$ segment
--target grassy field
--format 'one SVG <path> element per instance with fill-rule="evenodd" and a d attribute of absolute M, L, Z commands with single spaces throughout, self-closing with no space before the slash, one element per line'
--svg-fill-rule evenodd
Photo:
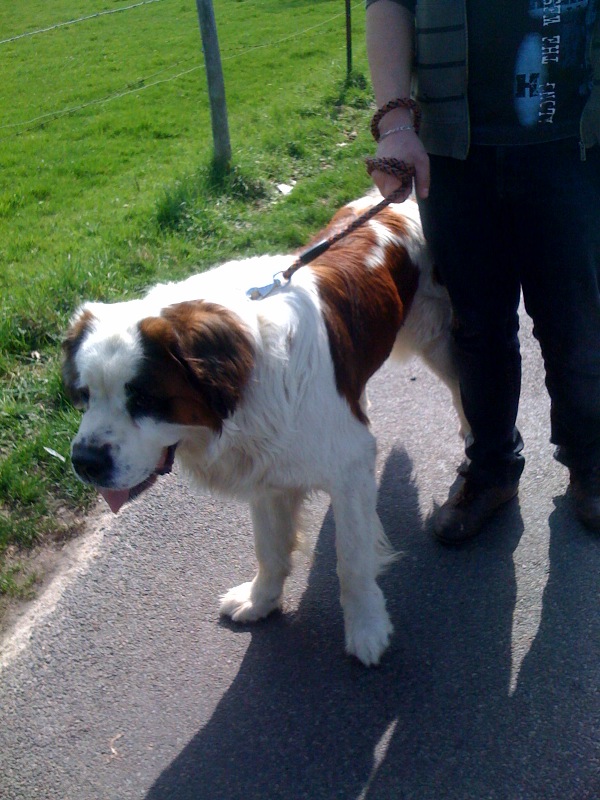
<path fill-rule="evenodd" d="M 137 0 L 22 0 L 18 3 L 0 0 L 0 53 L 3 65 L 0 109 L 0 596 L 23 596 L 34 590 L 36 575 L 23 568 L 23 554 L 31 548 L 73 536 L 96 497 L 72 476 L 68 445 L 78 420 L 62 393 L 59 375 L 60 339 L 71 314 L 82 299 L 110 300 L 132 296 L 154 281 L 179 278 L 230 257 L 285 250 L 301 245 L 344 202 L 369 186 L 362 159 L 373 150 L 368 135 L 371 98 L 364 49 L 364 4 L 353 7 L 353 74 L 346 76 L 344 5 L 337 0 L 214 0 L 226 86 L 233 157 L 230 171 L 221 174 L 212 167 L 212 141 L 207 90 L 194 0 L 154 0 L 133 6 Z M 282 195 L 277 184 L 295 185 L 291 195 Z"/>

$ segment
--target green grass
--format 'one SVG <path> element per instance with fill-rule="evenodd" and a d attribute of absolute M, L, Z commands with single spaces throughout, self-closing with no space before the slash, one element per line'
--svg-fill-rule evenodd
<path fill-rule="evenodd" d="M 216 0 L 215 9 L 225 76 L 233 157 L 230 171 L 213 168 L 211 126 L 195 4 L 192 0 L 164 0 L 101 17 L 0 45 L 3 67 L 0 107 L 0 594 L 17 595 L 30 591 L 32 577 L 18 567 L 21 549 L 72 535 L 96 497 L 73 477 L 67 454 L 79 419 L 64 397 L 59 378 L 60 341 L 71 314 L 83 299 L 110 300 L 133 296 L 157 280 L 174 280 L 231 257 L 285 250 L 304 244 L 341 204 L 370 185 L 362 161 L 373 149 L 368 137 L 371 94 L 366 78 L 362 4 L 353 9 L 354 74 L 347 80 L 343 5 L 336 0 Z M 54 0 L 24 0 L 0 5 L 2 39 L 96 12 L 130 5 L 125 1 Z M 294 192 L 283 197 L 276 184 L 294 182 Z"/>

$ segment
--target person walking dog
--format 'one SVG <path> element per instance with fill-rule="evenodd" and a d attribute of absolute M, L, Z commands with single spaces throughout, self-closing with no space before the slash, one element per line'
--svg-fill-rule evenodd
<path fill-rule="evenodd" d="M 570 493 L 577 518 L 589 529 L 600 531 L 600 0 L 367 0 L 367 52 L 378 111 L 373 121 L 378 158 L 399 160 L 414 172 L 414 185 L 425 233 L 438 271 L 447 288 L 453 305 L 453 342 L 465 415 L 471 427 L 456 488 L 433 516 L 433 534 L 443 543 L 460 543 L 476 535 L 516 495 L 524 464 L 523 441 L 516 425 L 521 379 L 518 309 L 521 293 L 543 355 L 547 388 L 551 401 L 551 442 L 556 446 L 555 457 L 570 470 Z M 376 169 L 371 176 L 384 196 L 401 187 L 398 178 Z M 400 199 L 406 199 L 413 185 L 405 187 Z"/>

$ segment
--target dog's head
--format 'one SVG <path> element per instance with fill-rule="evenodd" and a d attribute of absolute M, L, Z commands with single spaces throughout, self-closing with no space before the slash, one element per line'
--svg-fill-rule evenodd
<path fill-rule="evenodd" d="M 170 471 L 176 447 L 189 426 L 200 426 L 218 435 L 225 419 L 233 413 L 242 395 L 254 362 L 254 352 L 251 337 L 237 316 L 223 307 L 202 301 L 184 302 L 163 309 L 158 316 L 143 316 L 143 300 L 125 303 L 85 305 L 75 316 L 63 343 L 63 381 L 70 398 L 84 413 L 79 430 L 72 444 L 72 460 L 75 471 L 82 480 L 97 487 L 115 512 L 128 500 L 153 483 L 157 476 Z"/>

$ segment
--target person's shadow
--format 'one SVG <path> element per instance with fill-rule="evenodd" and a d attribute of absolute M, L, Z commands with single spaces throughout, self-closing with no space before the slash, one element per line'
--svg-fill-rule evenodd
<path fill-rule="evenodd" d="M 549 575 L 544 591 L 541 620 L 532 645 L 523 661 L 504 725 L 505 734 L 502 748 L 514 797 L 539 798 L 563 798 L 567 800 L 599 800 L 600 792 L 600 541 L 597 534 L 586 532 L 574 521 L 569 498 L 558 497 L 554 499 L 555 508 L 550 516 Z"/>
<path fill-rule="evenodd" d="M 297 612 L 275 615 L 251 628 L 252 640 L 236 677 L 211 718 L 155 782 L 145 800 L 334 800 L 505 800 L 590 800 L 594 766 L 571 763 L 573 752 L 592 757 L 594 730 L 587 730 L 588 741 L 579 747 L 581 707 L 558 709 L 553 706 L 552 681 L 564 679 L 576 688 L 558 694 L 572 699 L 574 691 L 597 691 L 595 662 L 591 657 L 598 624 L 589 622 L 584 643 L 578 639 L 598 591 L 585 563 L 571 573 L 571 555 L 557 556 L 558 570 L 548 582 L 545 615 L 536 641 L 522 669 L 516 692 L 511 696 L 511 639 L 516 593 L 513 553 L 524 530 L 517 502 L 470 547 L 453 550 L 437 545 L 423 529 L 416 489 L 410 478 L 412 466 L 404 450 L 395 450 L 388 459 L 380 485 L 379 510 L 386 533 L 403 556 L 381 579 L 396 632 L 379 668 L 368 669 L 343 655 L 343 629 L 338 597 L 331 511 L 327 514 L 320 533 L 308 584 Z M 577 581 L 579 594 L 568 601 L 565 626 L 555 627 L 569 589 L 555 589 L 562 582 Z M 591 669 L 587 675 L 577 668 L 582 662 Z M 577 792 L 574 773 L 581 782 Z"/>

